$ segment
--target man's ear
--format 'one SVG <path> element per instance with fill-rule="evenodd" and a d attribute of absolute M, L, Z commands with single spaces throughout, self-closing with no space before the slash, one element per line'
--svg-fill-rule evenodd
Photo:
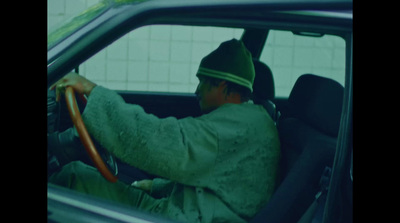
<path fill-rule="evenodd" d="M 227 91 L 227 84 L 225 80 L 221 81 L 218 85 L 218 87 L 217 87 L 220 92 L 226 93 Z"/>

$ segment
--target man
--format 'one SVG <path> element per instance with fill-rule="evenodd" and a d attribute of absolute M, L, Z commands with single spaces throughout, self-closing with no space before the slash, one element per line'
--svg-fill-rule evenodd
<path fill-rule="evenodd" d="M 222 44 L 202 60 L 197 75 L 200 81 L 196 93 L 201 109 L 205 114 L 197 118 L 190 117 L 178 120 L 172 117 L 160 119 L 150 114 L 146 114 L 140 106 L 125 103 L 121 97 L 113 91 L 104 88 L 74 73 L 70 73 L 52 86 L 56 87 L 58 96 L 65 86 L 72 86 L 76 92 L 88 95 L 88 101 L 82 116 L 89 132 L 99 144 L 124 162 L 159 177 L 152 180 L 144 180 L 128 185 L 121 182 L 111 183 L 106 181 L 95 168 L 87 166 L 80 162 L 72 162 L 50 178 L 50 182 L 68 187 L 80 191 L 123 203 L 154 213 L 158 213 L 173 219 L 188 222 L 247 222 L 262 206 L 266 204 L 274 190 L 280 152 L 279 138 L 274 123 L 262 106 L 256 105 L 248 101 L 251 94 L 255 74 L 251 55 L 242 42 L 234 39 Z"/>

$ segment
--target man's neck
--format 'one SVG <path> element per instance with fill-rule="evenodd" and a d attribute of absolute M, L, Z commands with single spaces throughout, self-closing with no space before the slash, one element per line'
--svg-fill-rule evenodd
<path fill-rule="evenodd" d="M 240 94 L 236 93 L 230 93 L 230 94 L 225 96 L 225 103 L 229 103 L 238 104 L 242 103 L 242 98 Z"/>

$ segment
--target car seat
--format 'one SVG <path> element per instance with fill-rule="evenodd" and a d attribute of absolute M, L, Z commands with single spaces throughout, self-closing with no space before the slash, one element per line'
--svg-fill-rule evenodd
<path fill-rule="evenodd" d="M 253 62 L 255 70 L 255 77 L 253 85 L 253 100 L 255 104 L 259 104 L 263 106 L 269 114 L 273 120 L 276 125 L 279 118 L 280 113 L 277 111 L 276 106 L 272 101 L 275 97 L 275 90 L 274 81 L 271 69 L 264 63 L 257 59 L 253 59 Z"/>
<path fill-rule="evenodd" d="M 289 96 L 288 102 L 289 112 L 281 116 L 278 128 L 281 144 L 280 183 L 269 201 L 250 222 L 259 222 L 288 223 L 297 222 L 313 201 L 319 189 L 319 182 L 322 174 L 326 166 L 331 167 L 333 163 L 339 126 L 340 122 L 344 88 L 337 82 L 330 79 L 310 74 L 304 74 L 298 78 Z"/>

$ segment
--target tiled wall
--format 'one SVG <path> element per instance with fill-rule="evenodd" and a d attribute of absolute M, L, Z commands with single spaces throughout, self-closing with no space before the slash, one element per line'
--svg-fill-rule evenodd
<path fill-rule="evenodd" d="M 206 55 L 219 46 L 221 42 L 234 38 L 240 39 L 243 29 L 179 26 L 166 26 L 158 25 L 139 28 L 124 36 L 96 55 L 91 58 L 80 66 L 80 73 L 98 84 L 105 86 L 112 89 L 125 90 L 183 92 L 194 92 L 198 82 L 195 76 L 200 60 Z M 260 59 L 269 65 L 274 75 L 275 82 L 276 96 L 288 96 L 292 87 L 299 75 L 306 73 L 312 73 L 331 78 L 344 85 L 345 51 L 345 45 L 344 40 L 338 37 L 327 35 L 321 38 L 297 36 L 288 31 L 271 31 L 265 48 Z M 48 0 L 48 26 L 50 27 L 61 19 L 80 12 L 85 8 L 97 2 L 96 0 Z"/>
<path fill-rule="evenodd" d="M 288 96 L 295 82 L 299 76 L 306 73 L 310 73 L 334 79 L 344 86 L 345 74 L 345 41 L 340 37 L 330 35 L 326 35 L 322 37 L 310 37 L 294 35 L 291 31 L 277 31 L 272 30 L 269 34 L 267 42 L 260 59 L 270 66 L 274 76 L 275 86 L 277 96 Z"/>

